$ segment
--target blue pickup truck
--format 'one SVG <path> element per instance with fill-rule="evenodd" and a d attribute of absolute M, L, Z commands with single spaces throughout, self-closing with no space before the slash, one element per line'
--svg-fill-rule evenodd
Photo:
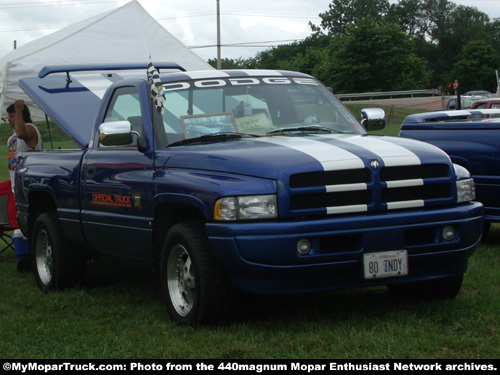
<path fill-rule="evenodd" d="M 477 200 L 484 204 L 485 227 L 487 232 L 491 222 L 500 222 L 500 117 L 500 109 L 472 109 L 438 112 L 429 112 L 407 116 L 403 122 L 399 136 L 424 141 L 432 144 L 442 149 L 449 155 L 453 162 L 469 170 L 475 182 Z"/>
<path fill-rule="evenodd" d="M 157 268 L 168 313 L 180 325 L 199 325 L 227 318 L 237 292 L 280 294 L 387 285 L 392 293 L 444 299 L 458 295 L 469 258 L 480 240 L 483 223 L 483 204 L 474 201 L 474 182 L 466 169 L 452 163 L 447 154 L 432 145 L 402 138 L 367 135 L 365 129 L 379 129 L 386 125 L 383 111 L 363 110 L 362 125 L 328 89 L 311 76 L 295 72 L 266 70 L 186 71 L 174 64 L 163 63 L 154 68 L 145 64 L 114 66 L 64 66 L 43 68 L 38 77 L 22 78 L 19 84 L 44 112 L 78 144 L 81 149 L 22 153 L 17 167 L 15 189 L 19 225 L 30 241 L 34 273 L 39 286 L 46 292 L 70 287 L 82 280 L 88 257 L 106 257 Z"/>

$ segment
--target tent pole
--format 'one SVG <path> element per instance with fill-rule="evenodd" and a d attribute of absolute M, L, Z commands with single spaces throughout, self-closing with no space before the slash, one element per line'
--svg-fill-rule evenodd
<path fill-rule="evenodd" d="M 47 115 L 45 113 L 45 117 L 48 130 L 49 134 L 49 137 L 51 145 L 51 150 L 53 151 L 54 149 L 52 137 L 50 126 L 50 123 Z"/>
<path fill-rule="evenodd" d="M 0 94 L 0 115 L 4 116 L 3 115 L 3 113 L 5 102 L 5 97 L 7 93 L 7 85 L 8 73 L 8 69 L 10 65 L 10 61 L 5 64 L 5 68 L 3 73 L 3 77 L 2 88 Z"/>

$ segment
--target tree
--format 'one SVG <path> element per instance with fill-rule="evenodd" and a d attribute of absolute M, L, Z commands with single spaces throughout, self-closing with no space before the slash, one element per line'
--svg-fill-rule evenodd
<path fill-rule="evenodd" d="M 500 51 L 500 18 L 496 18 L 498 19 L 495 19 L 487 25 L 486 34 L 487 32 L 487 40 L 491 40 L 491 44 L 495 49 L 496 51 Z"/>
<path fill-rule="evenodd" d="M 349 26 L 344 37 L 334 43 L 329 65 L 322 68 L 322 75 L 329 75 L 331 82 L 326 82 L 332 86 L 337 93 L 348 93 L 357 92 L 407 90 L 425 87 L 429 84 L 429 74 L 426 69 L 425 61 L 417 57 L 413 51 L 413 40 L 396 25 L 385 21 L 375 21 L 371 19 L 363 19 L 354 24 Z"/>
<path fill-rule="evenodd" d="M 423 0 L 423 6 L 426 22 L 425 30 L 427 39 L 437 46 L 436 53 L 428 57 L 429 65 L 433 70 L 434 75 L 433 82 L 444 82 L 449 80 L 449 75 L 454 65 L 461 57 L 463 47 L 469 43 L 476 40 L 485 41 L 489 44 L 493 44 L 494 37 L 488 16 L 473 7 L 458 6 L 447 0 Z M 472 74 L 472 71 L 466 74 Z"/>
<path fill-rule="evenodd" d="M 294 70 L 309 74 L 312 74 L 315 67 L 319 62 L 319 52 L 329 46 L 329 39 L 324 36 L 311 35 L 302 41 L 278 46 L 258 53 L 255 59 L 255 67 L 262 69 L 271 69 Z"/>
<path fill-rule="evenodd" d="M 225 58 L 221 60 L 221 68 L 224 69 L 248 69 L 252 68 L 253 59 L 249 58 L 250 59 L 244 59 L 240 57 L 240 58 L 237 59 L 233 59 Z M 217 66 L 217 60 L 218 59 L 214 58 L 213 59 L 209 59 L 208 62 L 212 67 L 216 68 Z"/>
<path fill-rule="evenodd" d="M 392 4 L 386 19 L 401 26 L 402 29 L 409 35 L 413 37 L 422 37 L 425 29 L 425 19 L 423 16 L 423 0 L 400 0 L 398 3 Z"/>
<path fill-rule="evenodd" d="M 404 89 L 441 86 L 449 81 L 451 72 L 455 73 L 465 62 L 455 65 L 461 58 L 462 48 L 476 40 L 483 41 L 499 54 L 500 48 L 500 19 L 490 21 L 488 16 L 473 7 L 459 6 L 448 0 L 403 0 L 390 4 L 388 0 L 332 0 L 327 11 L 319 14 L 322 20 L 319 27 L 310 23 L 313 32 L 311 36 L 302 41 L 271 48 L 257 54 L 255 58 L 223 61 L 223 68 L 259 68 L 295 70 L 314 75 L 326 84 L 333 86 L 337 92 L 357 92 L 375 90 L 390 91 Z M 461 71 L 460 76 L 463 83 L 466 76 L 474 77 L 474 71 Z M 215 59 L 209 63 L 215 66 Z"/>
<path fill-rule="evenodd" d="M 422 15 L 425 20 L 424 31 L 427 37 L 432 41 L 438 44 L 443 44 L 446 40 L 447 36 L 450 32 L 451 17 L 450 16 L 456 5 L 447 0 L 423 0 L 422 5 Z"/>
<path fill-rule="evenodd" d="M 449 82 L 458 79 L 462 93 L 471 90 L 487 90 L 492 92 L 496 92 L 496 79 L 495 70 L 500 66 L 500 55 L 492 46 L 481 41 L 473 41 L 463 48 L 459 58 L 454 65 L 449 77 Z"/>
<path fill-rule="evenodd" d="M 319 27 L 310 23 L 312 30 L 317 34 L 323 34 L 324 29 L 329 37 L 338 38 L 346 34 L 347 27 L 356 23 L 361 19 L 368 17 L 374 20 L 382 20 L 388 13 L 390 6 L 388 0 L 333 0 L 329 6 L 329 10 L 319 15 L 322 19 Z"/>

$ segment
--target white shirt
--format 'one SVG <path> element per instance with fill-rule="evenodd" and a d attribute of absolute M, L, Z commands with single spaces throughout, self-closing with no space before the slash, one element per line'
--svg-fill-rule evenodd
<path fill-rule="evenodd" d="M 14 190 L 14 181 L 15 171 L 19 153 L 31 150 L 42 150 L 43 148 L 42 139 L 39 131 L 37 127 L 30 123 L 26 123 L 25 126 L 33 126 L 37 132 L 38 138 L 38 142 L 36 146 L 32 148 L 27 145 L 24 140 L 18 138 L 14 129 L 12 136 L 10 136 L 7 142 L 8 158 L 8 165 L 11 182 L 12 189 Z"/>

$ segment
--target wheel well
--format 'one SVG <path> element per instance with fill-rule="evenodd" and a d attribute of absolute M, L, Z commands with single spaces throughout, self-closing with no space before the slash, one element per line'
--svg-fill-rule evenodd
<path fill-rule="evenodd" d="M 205 221 L 204 215 L 197 209 L 191 206 L 178 204 L 163 204 L 156 207 L 154 216 L 153 227 L 153 239 L 152 239 L 154 258 L 155 263 L 158 264 L 160 254 L 164 239 L 170 227 L 180 222 L 192 220 L 197 220 L 201 222 Z"/>
<path fill-rule="evenodd" d="M 28 224 L 29 232 L 31 233 L 35 222 L 37 217 L 44 212 L 57 211 L 56 205 L 54 200 L 52 196 L 45 192 L 33 192 L 29 194 L 28 200 L 29 204 L 28 203 L 29 210 L 28 215 Z"/>

